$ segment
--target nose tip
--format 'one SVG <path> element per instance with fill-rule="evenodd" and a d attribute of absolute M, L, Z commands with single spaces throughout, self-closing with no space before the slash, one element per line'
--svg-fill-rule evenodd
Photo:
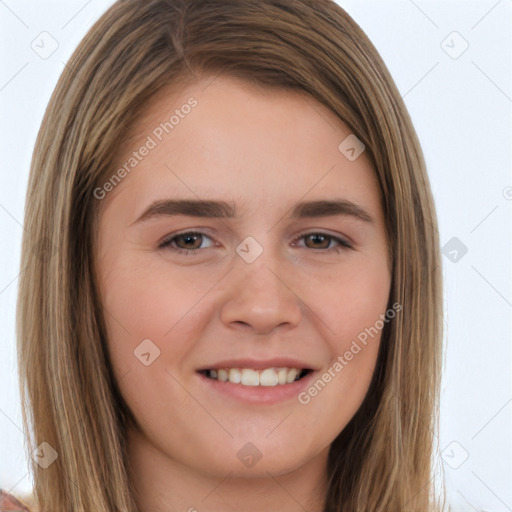
<path fill-rule="evenodd" d="M 287 326 L 291 328 L 299 324 L 302 316 L 300 301 L 287 285 L 284 279 L 269 267 L 262 263 L 250 267 L 236 277 L 234 277 L 227 296 L 223 304 L 221 312 L 221 318 L 225 325 L 243 329 L 251 329 L 257 334 L 268 334 L 278 328 L 283 328 Z"/>
<path fill-rule="evenodd" d="M 250 313 L 250 317 L 245 320 L 236 320 L 230 323 L 235 326 L 239 326 L 240 329 L 247 330 L 251 330 L 254 334 L 261 335 L 268 335 L 273 333 L 277 328 L 289 326 L 293 325 L 293 322 L 287 321 L 279 321 L 275 312 L 267 308 L 266 310 L 259 310 L 253 309 Z"/>

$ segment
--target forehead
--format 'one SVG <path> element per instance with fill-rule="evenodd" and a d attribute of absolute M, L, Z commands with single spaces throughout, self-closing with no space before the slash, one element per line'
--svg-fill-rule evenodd
<path fill-rule="evenodd" d="M 309 96 L 292 90 L 263 87 L 228 75 L 194 81 L 180 87 L 173 86 L 161 91 L 152 100 L 132 127 L 116 159 L 117 166 L 128 169 L 121 183 L 106 197 L 110 202 L 117 194 L 130 195 L 133 205 L 162 197 L 190 197 L 206 199 L 231 199 L 254 211 L 265 210 L 306 196 L 311 200 L 334 194 L 355 201 L 379 204 L 379 188 L 372 167 L 364 152 L 353 162 L 340 150 L 340 144 L 352 135 L 350 129 L 330 110 Z"/>

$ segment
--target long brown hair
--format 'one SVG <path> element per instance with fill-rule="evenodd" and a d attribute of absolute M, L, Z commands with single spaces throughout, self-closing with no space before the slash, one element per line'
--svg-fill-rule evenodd
<path fill-rule="evenodd" d="M 150 99 L 164 87 L 206 75 L 229 74 L 267 86 L 303 91 L 335 113 L 365 145 L 380 185 L 392 262 L 392 282 L 389 303 L 402 305 L 400 313 L 384 327 L 376 370 L 365 402 L 331 446 L 328 464 L 329 485 L 324 511 L 349 512 L 424 512 L 438 509 L 432 485 L 441 362 L 441 272 L 436 217 L 422 152 L 405 105 L 386 67 L 366 35 L 344 10 L 330 0 L 119 0 L 96 22 L 67 64 L 50 101 L 35 146 L 27 194 L 17 318 L 20 382 L 29 452 L 45 441 L 59 456 L 47 470 L 33 461 L 34 489 L 41 511 L 92 512 L 137 512 L 127 475 L 125 429 L 129 414 L 117 389 L 108 360 L 105 332 L 93 262 L 98 204 L 93 191 L 112 174 L 115 152 Z"/>

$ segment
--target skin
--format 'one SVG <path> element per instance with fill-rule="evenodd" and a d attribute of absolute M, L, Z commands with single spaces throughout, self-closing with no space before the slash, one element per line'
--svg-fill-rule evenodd
<path fill-rule="evenodd" d="M 262 88 L 238 79 L 221 76 L 212 81 L 199 80 L 176 91 L 169 88 L 151 102 L 118 155 L 120 167 L 157 127 L 193 96 L 198 103 L 100 203 L 96 260 L 111 361 L 123 397 L 139 425 L 127 431 L 130 475 L 141 511 L 278 511 L 321 511 L 326 487 L 326 464 L 329 446 L 357 411 L 367 392 L 376 362 L 381 334 L 374 338 L 305 406 L 294 397 L 275 404 L 245 403 L 207 388 L 196 370 L 223 359 L 293 357 L 308 362 L 320 378 L 363 330 L 373 325 L 386 310 L 391 281 L 383 213 L 375 174 L 365 154 L 350 162 L 337 147 L 352 132 L 335 114 L 311 98 L 293 91 Z M 224 200 L 235 204 L 238 213 L 231 219 L 179 215 L 158 215 L 141 222 L 136 221 L 156 199 Z M 292 219 L 289 212 L 300 201 L 341 199 L 355 203 L 372 217 L 371 223 L 345 214 Z M 205 233 L 199 240 L 174 239 L 174 247 L 195 248 L 196 254 L 183 255 L 159 245 L 164 237 L 189 230 Z M 234 250 L 250 235 L 264 250 L 250 265 Z M 133 354 L 144 339 L 150 339 L 161 353 L 148 367 Z M 252 468 L 242 464 L 236 454 L 250 441 L 263 456 Z M 331 238 L 300 237 L 304 234 L 321 233 L 351 241 L 348 249 Z"/>

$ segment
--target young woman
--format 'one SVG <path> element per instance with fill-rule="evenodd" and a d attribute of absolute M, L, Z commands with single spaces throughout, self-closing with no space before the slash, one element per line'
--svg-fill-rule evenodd
<path fill-rule="evenodd" d="M 36 145 L 28 189 L 18 310 L 19 366 L 38 511 L 248 511 L 425 512 L 440 509 L 433 487 L 441 349 L 441 282 L 436 217 L 421 150 L 402 99 L 378 53 L 355 22 L 331 0 L 122 0 L 113 5 L 88 33 L 66 67 L 49 104 Z"/>

